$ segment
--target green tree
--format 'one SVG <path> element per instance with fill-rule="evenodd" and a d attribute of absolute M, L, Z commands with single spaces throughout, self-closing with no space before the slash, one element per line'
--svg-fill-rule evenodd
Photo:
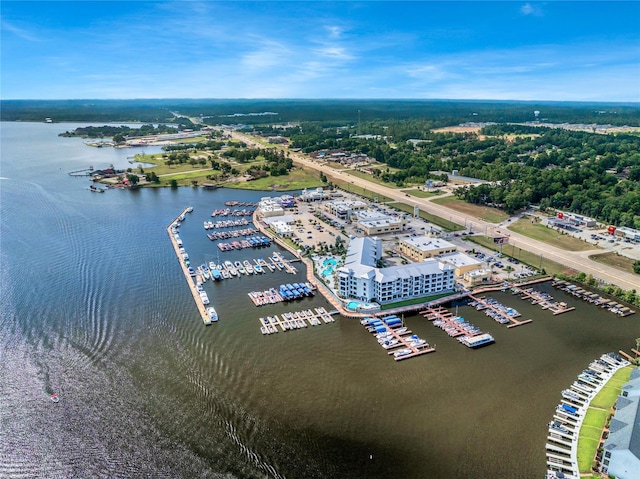
<path fill-rule="evenodd" d="M 171 179 L 170 182 L 170 187 L 174 189 L 178 187 L 178 183 L 176 179 Z"/>
<path fill-rule="evenodd" d="M 633 267 L 634 273 L 639 274 L 640 274 L 640 260 L 634 262 Z"/>
<path fill-rule="evenodd" d="M 133 174 L 128 174 L 127 177 L 128 181 L 129 179 L 130 184 L 134 186 L 138 184 L 139 180 L 139 178 L 137 175 Z"/>

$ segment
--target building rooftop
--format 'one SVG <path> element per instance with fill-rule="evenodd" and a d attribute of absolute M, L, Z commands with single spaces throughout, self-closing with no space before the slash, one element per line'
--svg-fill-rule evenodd
<path fill-rule="evenodd" d="M 438 258 L 442 261 L 457 267 L 470 266 L 475 266 L 483 264 L 481 261 L 466 254 L 461 252 L 456 252 L 442 255 L 441 254 Z"/>
<path fill-rule="evenodd" d="M 429 237 L 409 237 L 407 238 L 402 238 L 402 241 L 415 248 L 421 251 L 425 252 L 443 249 L 447 249 L 456 248 L 453 244 L 445 240 L 439 238 Z"/>

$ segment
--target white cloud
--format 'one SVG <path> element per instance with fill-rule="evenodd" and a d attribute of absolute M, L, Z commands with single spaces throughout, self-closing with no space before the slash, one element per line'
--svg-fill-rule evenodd
<path fill-rule="evenodd" d="M 15 25 L 4 20 L 2 20 L 0 25 L 2 29 L 15 35 L 24 40 L 32 42 L 39 42 L 43 40 L 28 30 L 19 27 Z"/>
<path fill-rule="evenodd" d="M 530 3 L 525 3 L 520 9 L 521 14 L 527 16 L 525 15 L 541 16 L 543 15 L 543 11 L 539 5 L 533 5 Z"/>

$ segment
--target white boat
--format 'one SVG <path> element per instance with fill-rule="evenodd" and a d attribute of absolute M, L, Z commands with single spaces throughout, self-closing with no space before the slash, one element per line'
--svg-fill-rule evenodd
<path fill-rule="evenodd" d="M 214 322 L 218 321 L 218 315 L 214 307 L 208 307 L 206 310 L 210 320 Z"/>
<path fill-rule="evenodd" d="M 246 260 L 243 262 L 245 270 L 247 273 L 248 274 L 254 274 L 254 268 L 248 260 Z"/>
<path fill-rule="evenodd" d="M 208 297 L 206 293 L 207 292 L 202 291 L 201 293 L 200 291 L 200 296 L 202 301 L 204 305 L 208 305 L 210 302 Z"/>
<path fill-rule="evenodd" d="M 411 349 L 402 349 L 398 351 L 397 350 L 394 354 L 394 357 L 397 358 L 402 357 L 408 355 L 412 353 Z"/>
<path fill-rule="evenodd" d="M 55 393 L 51 395 L 50 400 L 55 403 L 57 403 L 59 402 L 59 398 L 57 394 Z"/>

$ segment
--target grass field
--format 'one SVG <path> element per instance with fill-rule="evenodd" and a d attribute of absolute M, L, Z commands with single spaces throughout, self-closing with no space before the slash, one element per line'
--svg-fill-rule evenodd
<path fill-rule="evenodd" d="M 142 168 L 147 173 L 154 171 L 160 178 L 160 183 L 151 186 L 167 186 L 171 180 L 176 180 L 179 186 L 191 186 L 193 181 L 197 181 L 200 185 L 204 183 L 216 183 L 220 186 L 237 189 L 286 191 L 323 186 L 316 171 L 309 171 L 299 168 L 295 168 L 286 176 L 266 177 L 250 181 L 214 181 L 208 178 L 209 176 L 220 175 L 222 171 L 211 169 L 209 163 L 203 165 L 198 163 L 194 165 L 187 163 L 167 166 L 161 153 L 150 155 L 136 155 L 135 161 L 155 164 L 156 166 Z M 234 167 L 243 172 L 250 168 L 258 166 L 264 162 L 256 160 L 245 164 L 233 163 Z M 140 175 L 140 168 L 132 168 L 132 173 Z M 194 151 L 193 156 L 197 157 L 199 153 Z"/>
<path fill-rule="evenodd" d="M 336 179 L 334 177 L 331 181 L 334 185 L 350 193 L 353 193 L 364 197 L 369 199 L 373 201 L 377 197 L 379 203 L 387 203 L 393 201 L 393 199 L 381 194 L 375 193 L 366 189 L 367 188 L 362 188 L 353 184 L 348 181 Z"/>
<path fill-rule="evenodd" d="M 447 197 L 439 198 L 432 200 L 433 202 L 486 221 L 497 224 L 511 217 L 506 213 L 498 209 L 489 207 L 472 204 L 459 199 L 454 196 L 449 196 Z"/>
<path fill-rule="evenodd" d="M 633 269 L 634 260 L 618 254 L 614 252 L 608 252 L 606 253 L 590 255 L 589 258 L 590 259 L 600 263 L 612 266 L 624 271 L 632 273 L 634 272 Z"/>
<path fill-rule="evenodd" d="M 562 249 L 570 251 L 585 251 L 595 249 L 598 247 L 579 239 L 565 234 L 564 234 L 538 223 L 531 223 L 531 218 L 525 217 L 510 225 L 508 229 L 531 238 Z"/>
<path fill-rule="evenodd" d="M 571 275 L 576 275 L 578 271 L 561 264 L 532 253 L 512 245 L 503 245 L 502 251 L 503 255 L 514 258 L 521 262 L 536 268 L 544 269 L 546 273 L 554 275 L 558 274 Z M 476 236 L 467 236 L 465 240 L 473 242 L 494 251 L 499 251 L 499 246 L 493 243 L 493 239 L 485 236 Z M 517 266 L 514 266 L 514 271 L 518 272 Z"/>
<path fill-rule="evenodd" d="M 403 189 L 405 190 L 400 190 L 404 193 L 406 193 L 412 196 L 420 198 L 427 198 L 435 196 L 441 194 L 439 191 L 439 193 L 431 192 L 426 191 L 417 189 Z"/>
<path fill-rule="evenodd" d="M 463 226 L 451 221 L 445 219 L 441 217 L 433 215 L 422 210 L 419 210 L 419 216 L 429 222 L 441 227 L 447 231 L 455 231 L 462 230 L 465 228 Z M 414 211 L 412 206 L 403 203 L 395 202 L 389 205 L 412 215 Z"/>
<path fill-rule="evenodd" d="M 387 187 L 396 189 L 400 188 L 394 183 L 386 182 L 379 178 L 377 178 L 368 173 L 360 171 L 354 170 L 344 170 L 343 172 L 350 175 L 381 185 Z"/>
<path fill-rule="evenodd" d="M 287 175 L 274 177 L 270 176 L 250 181 L 221 183 L 221 186 L 232 188 L 252 190 L 260 190 L 269 191 L 267 190 L 283 191 L 300 190 L 306 188 L 313 188 L 325 186 L 319 179 L 317 174 L 313 175 L 299 168 L 295 168 Z"/>

